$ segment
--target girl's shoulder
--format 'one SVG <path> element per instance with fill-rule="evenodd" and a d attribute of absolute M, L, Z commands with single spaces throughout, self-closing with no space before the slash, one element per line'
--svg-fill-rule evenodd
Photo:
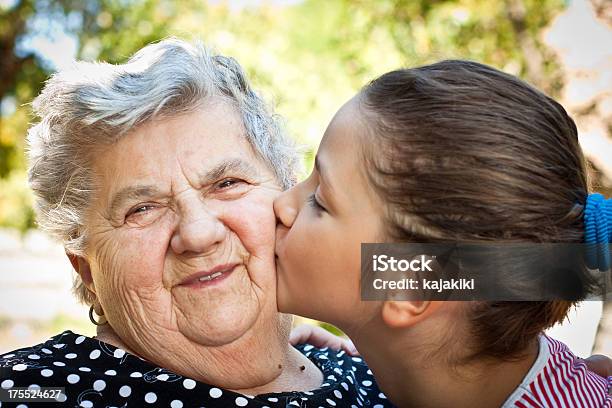
<path fill-rule="evenodd" d="M 539 354 L 534 364 L 520 385 L 505 403 L 503 407 L 601 407 L 612 408 L 612 395 L 609 394 L 612 383 L 612 378 L 604 378 L 588 370 L 584 361 L 572 353 L 567 345 L 542 333 L 539 339 Z"/>

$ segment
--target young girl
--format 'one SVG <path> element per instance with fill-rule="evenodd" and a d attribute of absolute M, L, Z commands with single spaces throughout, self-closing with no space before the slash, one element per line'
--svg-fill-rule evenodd
<path fill-rule="evenodd" d="M 594 374 L 562 344 L 544 335 L 543 330 L 563 320 L 573 303 L 568 301 L 510 302 L 360 301 L 360 244 L 371 242 L 511 242 L 608 243 L 612 241 L 612 200 L 588 192 L 585 164 L 578 142 L 576 125 L 558 103 L 516 78 L 481 64 L 463 61 L 446 61 L 431 65 L 388 73 L 372 82 L 340 109 L 327 129 L 316 157 L 312 176 L 278 198 L 273 205 L 278 218 L 277 239 L 278 309 L 329 322 L 346 331 L 367 361 L 384 393 L 399 407 L 612 407 L 612 397 L 608 395 L 612 377 L 605 379 Z M 601 269 L 609 268 L 608 245 L 596 258 Z"/>

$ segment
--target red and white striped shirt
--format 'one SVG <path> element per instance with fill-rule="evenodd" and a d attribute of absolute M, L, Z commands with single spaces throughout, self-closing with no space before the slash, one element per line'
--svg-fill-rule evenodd
<path fill-rule="evenodd" d="M 612 377 L 603 378 L 588 370 L 585 363 L 573 354 L 566 345 L 545 335 L 541 335 L 539 341 L 539 354 L 534 364 L 523 380 L 521 384 L 505 402 L 502 408 L 567 408 L 571 407 L 590 408 L 612 408 L 612 397 L 609 393 L 612 386 Z"/>

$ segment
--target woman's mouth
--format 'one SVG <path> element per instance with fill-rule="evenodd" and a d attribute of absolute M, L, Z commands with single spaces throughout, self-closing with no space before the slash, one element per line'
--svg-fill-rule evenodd
<path fill-rule="evenodd" d="M 205 281 L 209 281 L 214 279 L 222 275 L 224 273 L 222 272 L 217 272 L 200 278 L 197 280 L 201 282 Z"/>
<path fill-rule="evenodd" d="M 232 273 L 239 264 L 230 264 L 228 265 L 220 265 L 215 267 L 208 271 L 204 271 L 193 274 L 181 282 L 180 286 L 184 286 L 196 289 L 203 287 L 212 286 L 220 283 Z"/>

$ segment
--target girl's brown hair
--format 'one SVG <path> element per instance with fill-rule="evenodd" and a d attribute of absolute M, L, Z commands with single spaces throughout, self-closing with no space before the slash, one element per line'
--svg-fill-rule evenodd
<path fill-rule="evenodd" d="M 418 68 L 393 71 L 377 78 L 362 90 L 360 101 L 373 142 L 365 144 L 376 148 L 366 148 L 366 158 L 370 165 L 369 180 L 387 205 L 387 234 L 393 242 L 484 242 L 488 241 L 582 243 L 584 232 L 582 212 L 588 189 L 585 161 L 578 142 L 576 126 L 562 106 L 541 92 L 515 77 L 479 63 L 457 60 L 449 60 Z M 573 302 L 555 300 L 536 302 L 475 302 L 469 314 L 475 341 L 474 356 L 508 359 L 520 355 L 541 331 L 564 319 Z"/>

